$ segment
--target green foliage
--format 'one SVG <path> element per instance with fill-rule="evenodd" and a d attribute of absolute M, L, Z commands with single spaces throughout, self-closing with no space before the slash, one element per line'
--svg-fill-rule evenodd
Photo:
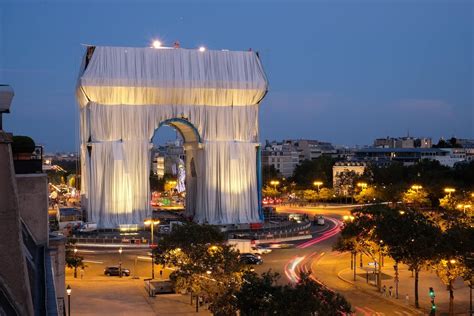
<path fill-rule="evenodd" d="M 274 186 L 266 185 L 266 186 L 262 188 L 262 193 L 264 197 L 276 197 L 280 195 L 280 193 Z"/>
<path fill-rule="evenodd" d="M 281 174 L 278 171 L 273 165 L 268 165 L 270 166 L 263 166 L 262 169 L 262 178 L 263 184 L 265 184 L 269 185 L 272 180 L 281 178 Z"/>
<path fill-rule="evenodd" d="M 76 253 L 74 252 L 75 246 L 75 241 L 69 241 L 66 245 L 66 249 L 65 258 L 66 266 L 74 269 L 74 274 L 76 278 L 76 274 L 77 268 L 83 268 L 88 267 L 83 263 L 84 258 Z"/>
<path fill-rule="evenodd" d="M 390 256 L 396 261 L 404 263 L 415 272 L 415 305 L 418 306 L 418 274 L 421 268 L 437 258 L 440 252 L 439 246 L 442 234 L 440 227 L 421 212 L 411 209 L 395 209 L 382 205 L 378 205 L 353 211 L 354 221 L 346 224 L 342 230 L 341 237 L 344 240 L 339 241 L 337 247 L 341 250 L 350 249 L 356 245 L 365 253 L 373 256 L 374 253 L 381 252 Z"/>
<path fill-rule="evenodd" d="M 312 160 L 305 160 L 295 168 L 292 179 L 295 182 L 299 188 L 313 188 L 313 183 L 315 180 L 319 180 L 323 182 L 325 187 L 332 187 L 332 168 L 335 162 L 335 159 L 326 156 L 322 156 Z"/>
<path fill-rule="evenodd" d="M 457 139 L 454 137 L 453 137 L 448 140 L 444 140 L 443 138 L 439 139 L 438 143 L 432 146 L 434 148 L 462 148 L 462 146 L 461 145 L 457 143 Z"/>
<path fill-rule="evenodd" d="M 428 197 L 428 193 L 425 190 L 421 189 L 416 190 L 412 188 L 410 188 L 403 194 L 402 199 L 404 203 L 409 204 L 416 206 L 430 206 L 431 202 Z"/>
<path fill-rule="evenodd" d="M 354 198 L 355 198 L 356 202 L 361 204 L 364 203 L 373 203 L 381 200 L 382 196 L 381 192 L 379 190 L 372 186 L 368 186 L 367 188 L 363 189 L 357 194 L 356 194 Z"/>
<path fill-rule="evenodd" d="M 19 153 L 25 153 L 29 154 L 33 152 L 35 149 L 35 143 L 33 139 L 27 136 L 13 136 L 13 141 L 11 145 L 12 151 L 14 154 Z"/>
<path fill-rule="evenodd" d="M 455 187 L 459 192 L 463 190 L 471 192 L 474 188 L 474 161 L 463 163 L 458 163 L 452 168 L 440 165 L 438 161 L 429 160 L 425 159 L 416 164 L 409 166 L 404 166 L 400 163 L 393 163 L 384 167 L 380 167 L 372 164 L 368 166 L 362 178 L 368 179 L 367 182 L 371 183 L 381 189 L 382 199 L 385 201 L 400 201 L 406 187 L 416 183 L 423 186 L 428 198 L 433 206 L 437 206 L 440 198 L 444 197 L 444 187 Z"/>
<path fill-rule="evenodd" d="M 246 271 L 243 276 L 243 282 L 239 292 L 236 293 L 238 309 L 239 308 L 242 315 L 261 315 L 265 314 L 272 315 L 276 314 L 277 310 L 277 304 L 276 300 L 280 297 L 281 288 L 274 286 L 280 277 L 278 273 L 273 273 L 270 271 L 264 273 L 260 276 L 254 272 Z"/>
<path fill-rule="evenodd" d="M 319 190 L 318 199 L 321 201 L 327 201 L 333 199 L 335 194 L 334 190 L 329 188 L 322 188 Z"/>
<path fill-rule="evenodd" d="M 304 190 L 303 193 L 303 198 L 308 201 L 311 202 L 313 202 L 317 200 L 318 199 L 318 195 L 317 191 L 313 190 Z"/>
<path fill-rule="evenodd" d="M 236 311 L 233 295 L 240 285 L 242 267 L 238 259 L 239 254 L 232 246 L 224 244 L 225 238 L 223 234 L 210 225 L 199 225 L 192 222 L 175 228 L 172 233 L 162 239 L 158 243 L 158 247 L 155 251 L 155 258 L 159 263 L 177 268 L 170 277 L 178 291 L 188 291 L 203 297 L 210 302 L 210 308 L 215 315 L 233 315 Z"/>
<path fill-rule="evenodd" d="M 351 170 L 352 171 L 344 171 L 338 174 L 338 183 L 342 194 L 348 196 L 353 196 L 355 192 L 357 182 L 359 181 L 361 177 L 355 172 Z"/>
<path fill-rule="evenodd" d="M 339 315 L 351 312 L 350 304 L 340 295 L 327 289 L 320 284 L 312 280 L 309 275 L 302 273 L 300 276 L 300 281 L 294 286 L 289 285 L 283 286 L 276 285 L 279 275 L 270 271 L 259 276 L 251 272 L 244 274 L 244 281 L 240 290 L 236 295 L 237 299 L 237 303 L 242 315 L 332 315 Z"/>

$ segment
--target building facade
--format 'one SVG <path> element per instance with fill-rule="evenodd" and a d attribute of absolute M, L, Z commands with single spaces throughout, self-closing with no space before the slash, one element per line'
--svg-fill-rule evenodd
<path fill-rule="evenodd" d="M 46 315 L 56 315 L 63 314 L 63 299 L 65 295 L 64 286 L 65 282 L 64 273 L 65 265 L 64 254 L 65 238 L 60 236 L 49 234 L 48 211 L 48 176 L 41 171 L 41 159 L 27 159 L 34 153 L 25 153 L 19 165 L 13 158 L 11 145 L 12 141 L 12 135 L 2 130 L 0 122 L 0 267 L 0 315 L 17 315 L 21 316 Z M 0 110 L 6 106 L 2 102 L 3 98 L 0 90 Z"/>
<path fill-rule="evenodd" d="M 284 177 L 289 177 L 293 175 L 294 170 L 298 164 L 305 160 L 314 160 L 324 155 L 327 155 L 332 157 L 336 157 L 340 154 L 331 143 L 314 140 L 299 139 L 297 140 L 284 140 L 280 142 L 267 142 L 262 153 L 262 166 L 272 166 Z"/>
<path fill-rule="evenodd" d="M 367 166 L 367 164 L 363 162 L 336 162 L 333 167 L 333 187 L 335 191 L 339 194 L 345 195 L 349 195 L 350 191 L 355 187 L 353 181 L 345 181 L 344 175 L 351 175 L 351 174 L 359 176 L 363 174 Z"/>

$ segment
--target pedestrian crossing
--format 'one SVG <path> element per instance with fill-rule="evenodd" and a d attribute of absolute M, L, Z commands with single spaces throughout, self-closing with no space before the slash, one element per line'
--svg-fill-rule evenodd
<path fill-rule="evenodd" d="M 381 312 L 378 312 L 366 306 L 363 307 L 357 306 L 354 307 L 355 311 L 355 315 L 360 316 L 358 315 L 365 316 L 383 316 L 396 315 L 405 316 L 416 315 L 414 314 L 409 312 L 403 311 L 393 311 L 395 312 L 389 314 Z"/>

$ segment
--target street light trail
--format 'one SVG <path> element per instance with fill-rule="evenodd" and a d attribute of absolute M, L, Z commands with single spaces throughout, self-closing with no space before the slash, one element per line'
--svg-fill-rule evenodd
<path fill-rule="evenodd" d="M 296 268 L 301 261 L 305 259 L 305 256 L 301 257 L 296 257 L 289 261 L 285 266 L 285 273 L 287 277 L 291 282 L 296 283 L 300 280 L 300 279 L 296 272 L 295 271 Z"/>
<path fill-rule="evenodd" d="M 328 230 L 321 235 L 315 238 L 298 245 L 297 248 L 303 249 L 308 247 L 325 240 L 331 237 L 336 235 L 340 232 L 342 224 L 342 222 L 336 219 L 328 217 L 326 217 L 327 220 L 332 222 L 335 226 L 332 228 Z"/>

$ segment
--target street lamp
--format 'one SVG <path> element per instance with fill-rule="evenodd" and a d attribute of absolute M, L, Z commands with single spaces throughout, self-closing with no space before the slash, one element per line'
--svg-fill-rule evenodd
<path fill-rule="evenodd" d="M 120 247 L 118 251 L 120 256 L 119 267 L 119 277 L 122 278 L 122 247 Z"/>
<path fill-rule="evenodd" d="M 281 183 L 277 180 L 273 180 L 269 183 L 272 185 L 273 185 L 275 190 L 277 190 L 277 186 Z"/>
<path fill-rule="evenodd" d="M 154 226 L 160 223 L 160 221 L 158 220 L 150 219 L 143 222 L 146 226 L 150 225 L 151 231 L 150 247 L 152 250 L 152 267 L 151 265 L 152 271 L 152 277 L 150 278 L 154 279 L 154 251 L 153 253 L 154 245 Z"/>
<path fill-rule="evenodd" d="M 320 186 L 324 185 L 323 184 L 323 182 L 318 180 L 318 181 L 313 182 L 313 185 L 318 187 L 317 188 L 318 194 L 319 192 Z"/>
<path fill-rule="evenodd" d="M 72 315 L 71 314 L 70 307 L 70 298 L 72 291 L 72 289 L 69 284 L 66 289 L 67 294 L 68 298 L 68 316 Z"/>
<path fill-rule="evenodd" d="M 454 188 L 446 187 L 448 188 L 444 188 L 444 192 L 448 194 L 448 196 L 451 196 L 451 193 L 454 193 L 456 190 Z"/>
<path fill-rule="evenodd" d="M 458 204 L 457 207 L 458 209 L 462 209 L 465 214 L 466 212 L 466 210 L 471 208 L 472 205 L 470 204 Z"/>
<path fill-rule="evenodd" d="M 74 248 L 74 278 L 77 278 L 77 253 L 78 249 L 76 248 Z"/>

